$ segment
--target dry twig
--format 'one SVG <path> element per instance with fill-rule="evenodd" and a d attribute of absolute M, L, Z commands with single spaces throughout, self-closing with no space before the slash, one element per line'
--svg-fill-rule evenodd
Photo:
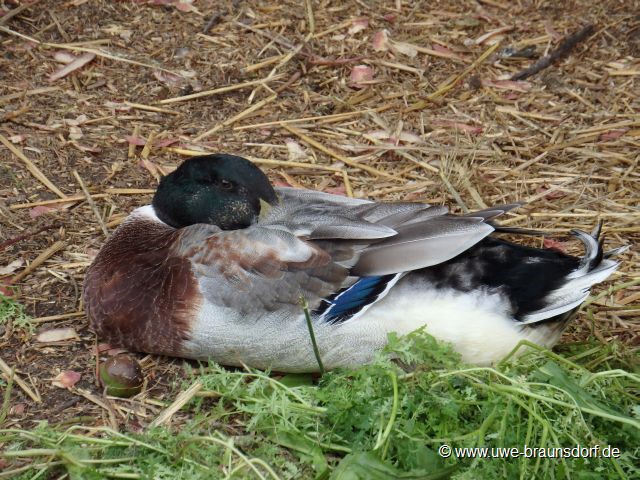
<path fill-rule="evenodd" d="M 557 61 L 569 55 L 574 48 L 593 34 L 595 29 L 595 25 L 587 25 L 579 31 L 569 36 L 561 42 L 559 46 L 549 54 L 543 57 L 527 68 L 513 75 L 510 79 L 515 81 L 519 80 L 523 80 L 547 68 Z"/>

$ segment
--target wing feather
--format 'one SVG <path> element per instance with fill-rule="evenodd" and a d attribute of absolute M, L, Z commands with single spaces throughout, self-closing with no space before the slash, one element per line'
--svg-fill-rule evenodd
<path fill-rule="evenodd" d="M 412 203 L 379 203 L 307 190 L 278 188 L 280 202 L 262 216 L 257 224 L 241 230 L 223 231 L 211 225 L 194 225 L 182 229 L 177 247 L 179 255 L 190 258 L 204 295 L 213 303 L 231 307 L 242 312 L 267 310 L 298 309 L 299 296 L 303 294 L 313 309 L 324 298 L 352 283 L 356 276 L 371 276 L 401 273 L 442 263 L 460 254 L 494 231 L 488 221 L 517 205 L 499 206 L 464 216 L 449 215 L 446 207 Z"/>
<path fill-rule="evenodd" d="M 352 271 L 355 275 L 383 275 L 405 271 L 415 270 L 442 263 L 458 255 L 474 245 L 495 230 L 481 218 L 471 217 L 436 216 L 417 223 L 409 223 L 395 228 L 399 234 L 365 249 Z"/>
<path fill-rule="evenodd" d="M 299 309 L 299 295 L 305 296 L 311 305 L 317 304 L 321 299 L 340 288 L 349 274 L 349 269 L 333 260 L 333 249 L 331 244 L 321 246 L 297 237 L 288 231 L 260 226 L 253 226 L 242 230 L 222 231 L 216 227 L 198 224 L 180 230 L 180 240 L 175 245 L 175 254 L 189 259 L 203 294 L 211 303 L 231 308 L 242 313 L 295 309 Z M 343 258 L 350 253 L 343 247 L 336 252 L 336 257 Z M 351 256 L 357 255 L 352 247 Z"/>

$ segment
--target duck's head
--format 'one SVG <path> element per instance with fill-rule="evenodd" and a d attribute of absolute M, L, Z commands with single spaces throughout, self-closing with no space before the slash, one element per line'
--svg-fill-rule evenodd
<path fill-rule="evenodd" d="M 257 167 L 249 161 L 241 157 L 224 154 L 215 154 L 194 157 L 185 161 L 172 173 L 162 178 L 152 202 L 156 215 L 164 222 L 176 228 L 181 228 L 192 224 L 203 223 L 215 225 L 224 230 L 232 230 L 245 228 L 256 222 L 264 202 L 275 204 L 277 200 L 276 194 L 266 175 Z"/>

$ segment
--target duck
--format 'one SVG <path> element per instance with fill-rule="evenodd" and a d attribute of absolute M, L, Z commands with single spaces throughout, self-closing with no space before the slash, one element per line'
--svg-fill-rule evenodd
<path fill-rule="evenodd" d="M 499 225 L 495 219 L 522 204 L 501 205 L 467 214 L 453 215 L 445 206 L 414 202 L 380 202 L 297 188 L 273 186 L 261 169 L 243 157 L 221 153 L 188 158 L 160 181 L 151 204 L 134 209 L 108 239 L 87 270 L 82 294 L 90 325 L 102 342 L 131 351 L 285 372 L 318 372 L 318 354 L 325 369 L 351 368 L 371 362 L 387 342 L 390 332 L 401 336 L 420 329 L 452 345 L 466 363 L 485 366 L 497 363 L 524 339 L 547 348 L 554 346 L 593 286 L 606 280 L 620 265 L 614 259 L 625 247 L 604 252 L 599 226 L 590 234 L 577 229 L 571 232 L 584 246 L 584 256 L 576 257 L 555 250 L 536 248 L 499 238 L 501 233 L 532 233 Z M 307 303 L 311 330 L 300 300 Z M 316 348 L 310 338 L 310 329 L 315 337 Z"/>

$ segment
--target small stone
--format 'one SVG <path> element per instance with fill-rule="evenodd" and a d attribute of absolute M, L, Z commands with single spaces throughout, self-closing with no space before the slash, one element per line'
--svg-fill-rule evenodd
<path fill-rule="evenodd" d="M 121 354 L 111 357 L 101 364 L 100 369 L 100 377 L 106 389 L 106 393 L 109 395 L 123 398 L 127 398 L 137 394 L 142 390 L 143 382 L 143 376 L 141 368 L 138 362 L 134 356 L 127 354 Z"/>

